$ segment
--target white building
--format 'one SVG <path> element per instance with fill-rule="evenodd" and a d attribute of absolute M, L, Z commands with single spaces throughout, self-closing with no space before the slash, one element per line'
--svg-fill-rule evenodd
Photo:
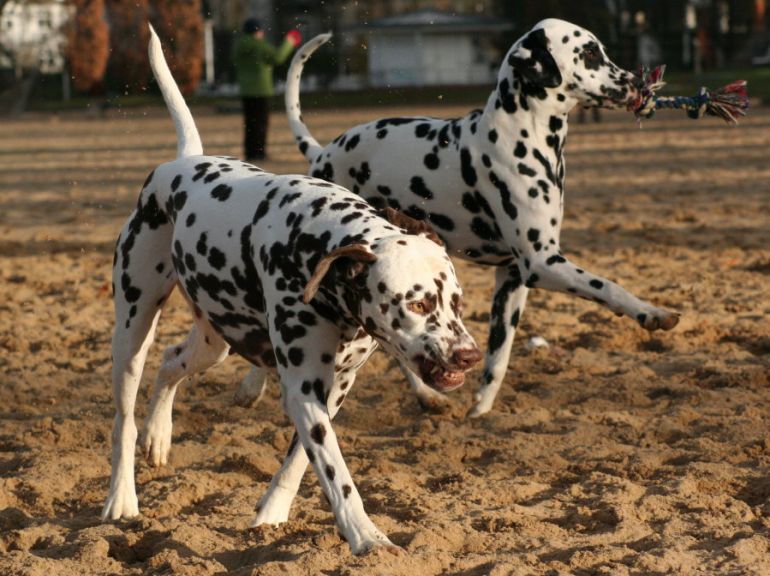
<path fill-rule="evenodd" d="M 73 9 L 62 0 L 52 0 L 33 2 L 21 0 L 11 0 L 5 6 L 0 14 L 0 68 L 12 68 L 18 70 L 36 68 L 45 73 L 60 73 L 64 67 L 64 46 L 66 41 L 63 31 L 64 25 L 69 19 Z"/>
<path fill-rule="evenodd" d="M 501 55 L 493 46 L 493 35 L 511 29 L 511 23 L 487 16 L 458 14 L 428 10 L 393 16 L 374 21 L 370 25 L 354 28 L 355 32 L 367 33 L 368 81 L 370 86 L 377 87 L 484 84 L 495 81 Z"/>

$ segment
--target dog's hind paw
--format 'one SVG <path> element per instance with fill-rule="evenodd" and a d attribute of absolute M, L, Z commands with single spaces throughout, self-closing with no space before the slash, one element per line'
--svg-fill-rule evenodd
<path fill-rule="evenodd" d="M 142 438 L 142 449 L 146 459 L 149 464 L 155 467 L 159 467 L 167 464 L 171 446 L 172 432 L 172 427 L 171 422 L 161 421 L 161 419 L 150 418 L 147 422 Z"/>
<path fill-rule="evenodd" d="M 261 371 L 252 368 L 248 374 L 242 380 L 234 396 L 234 403 L 239 406 L 246 408 L 251 407 L 259 402 L 265 391 L 266 387 L 266 375 Z"/>
<path fill-rule="evenodd" d="M 346 538 L 353 554 L 358 555 L 380 554 L 383 552 L 389 552 L 395 554 L 403 553 L 403 549 L 395 545 L 378 529 L 373 525 L 364 530 L 355 534 L 353 538 Z"/>
<path fill-rule="evenodd" d="M 657 309 L 649 313 L 641 313 L 636 316 L 636 319 L 643 328 L 649 331 L 662 330 L 667 331 L 672 329 L 679 323 L 680 317 L 679 313 L 669 312 L 661 309 Z"/>
<path fill-rule="evenodd" d="M 451 407 L 451 402 L 447 397 L 440 393 L 431 390 L 427 390 L 416 394 L 418 402 L 424 412 L 435 414 L 442 414 L 448 412 Z"/>
<path fill-rule="evenodd" d="M 264 495 L 257 508 L 257 514 L 255 519 L 251 526 L 256 527 L 260 525 L 275 525 L 283 523 L 287 521 L 290 507 L 295 494 L 291 491 L 279 486 L 269 488 L 267 493 Z"/>

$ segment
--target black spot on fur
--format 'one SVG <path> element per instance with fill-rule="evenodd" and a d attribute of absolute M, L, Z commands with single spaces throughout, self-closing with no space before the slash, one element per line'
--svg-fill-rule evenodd
<path fill-rule="evenodd" d="M 334 182 L 334 170 L 332 164 L 326 161 L 322 169 L 316 169 L 312 172 L 312 176 L 315 177 L 320 178 L 329 182 Z"/>
<path fill-rule="evenodd" d="M 297 347 L 293 347 L 288 350 L 288 356 L 289 360 L 294 366 L 298 366 L 302 364 L 304 357 L 304 353 L 302 349 Z"/>
<path fill-rule="evenodd" d="M 323 444 L 326 433 L 326 430 L 323 424 L 315 424 L 311 429 L 311 433 L 310 433 L 312 440 L 318 444 Z"/>
<path fill-rule="evenodd" d="M 477 181 L 477 174 L 472 164 L 472 158 L 468 148 L 461 148 L 461 172 L 463 180 L 468 186 L 474 186 Z"/>
<path fill-rule="evenodd" d="M 519 163 L 517 166 L 518 172 L 523 175 L 533 177 L 537 175 L 537 173 L 535 170 L 523 163 Z M 537 150 L 534 151 L 537 152 Z"/>
<path fill-rule="evenodd" d="M 421 177 L 417 176 L 412 176 L 410 183 L 410 189 L 413 193 L 422 198 L 430 200 L 434 197 L 432 191 L 427 188 L 424 181 Z"/>
<path fill-rule="evenodd" d="M 211 192 L 211 197 L 218 200 L 222 202 L 226 201 L 230 196 L 232 192 L 232 187 L 228 185 L 219 183 Z"/>
<path fill-rule="evenodd" d="M 209 252 L 208 259 L 209 264 L 216 270 L 221 270 L 227 264 L 225 253 L 215 247 L 212 247 Z"/>
<path fill-rule="evenodd" d="M 446 216 L 441 214 L 435 213 L 429 213 L 428 220 L 437 227 L 443 230 L 449 231 L 454 230 L 455 226 L 453 220 Z"/>
<path fill-rule="evenodd" d="M 426 123 L 421 123 L 416 126 L 415 131 L 415 136 L 418 138 L 425 138 L 428 134 L 430 130 L 430 124 Z"/>
<path fill-rule="evenodd" d="M 351 137 L 350 137 L 345 145 L 345 151 L 349 152 L 350 151 L 356 148 L 356 147 L 360 141 L 360 135 L 356 134 Z"/>

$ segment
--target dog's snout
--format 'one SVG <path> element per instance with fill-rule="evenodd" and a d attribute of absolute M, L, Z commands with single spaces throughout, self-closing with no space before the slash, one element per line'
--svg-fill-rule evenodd
<path fill-rule="evenodd" d="M 478 348 L 474 346 L 475 347 L 457 349 L 453 352 L 451 358 L 452 364 L 458 367 L 459 369 L 464 370 L 469 368 L 481 360 L 482 354 Z"/>

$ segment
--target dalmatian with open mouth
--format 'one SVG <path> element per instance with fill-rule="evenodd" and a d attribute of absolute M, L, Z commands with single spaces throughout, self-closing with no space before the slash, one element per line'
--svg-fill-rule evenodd
<path fill-rule="evenodd" d="M 563 212 L 565 167 L 564 152 L 570 110 L 577 106 L 614 108 L 632 106 L 639 94 L 636 77 L 612 63 L 598 39 L 587 30 L 562 20 L 548 19 L 537 24 L 511 47 L 500 68 L 496 85 L 483 110 L 474 110 L 462 118 L 447 120 L 424 117 L 385 118 L 351 128 L 324 147 L 317 143 L 302 120 L 299 101 L 300 77 L 305 61 L 331 37 L 326 33 L 311 40 L 297 52 L 289 69 L 285 99 L 290 125 L 300 150 L 309 161 L 311 175 L 344 185 L 374 205 L 393 207 L 416 219 L 428 221 L 446 243 L 451 255 L 495 267 L 496 283 L 492 301 L 487 355 L 481 386 L 469 415 L 478 416 L 489 411 L 506 373 L 515 331 L 521 318 L 530 287 L 570 293 L 598 303 L 621 315 L 632 317 L 646 330 L 670 330 L 678 324 L 679 315 L 640 300 L 617 284 L 577 266 L 562 254 L 559 238 Z M 442 396 L 424 385 L 418 374 L 404 366 L 405 371 L 423 406 L 442 402 Z M 254 396 L 254 378 L 239 390 L 241 397 Z"/>
<path fill-rule="evenodd" d="M 167 349 L 156 382 L 141 444 L 152 465 L 165 464 L 170 446 L 172 403 L 177 386 L 184 378 L 223 361 L 232 349 L 263 370 L 276 369 L 281 383 L 282 405 L 297 429 L 284 465 L 260 504 L 255 524 L 285 522 L 293 496 L 285 484 L 311 461 L 340 529 L 355 554 L 392 544 L 368 517 L 340 451 L 331 421 L 354 382 L 356 371 L 378 345 L 436 389 L 447 392 L 463 383 L 465 371 L 482 356 L 461 320 L 462 294 L 446 249 L 425 234 L 425 227 L 390 210 L 383 216 L 361 198 L 338 185 L 307 176 L 278 176 L 229 157 L 204 156 L 196 126 L 164 60 L 159 40 L 152 31 L 149 60 L 175 124 L 178 140 L 178 159 L 159 165 L 146 179 L 136 207 L 117 239 L 113 273 L 115 320 L 112 379 L 116 412 L 112 437 L 112 470 L 109 494 L 102 515 L 109 520 L 139 514 L 133 471 L 137 430 L 134 421 L 135 400 L 144 365 L 163 306 L 174 289 L 178 286 L 194 314 L 194 326 L 184 343 Z"/>

